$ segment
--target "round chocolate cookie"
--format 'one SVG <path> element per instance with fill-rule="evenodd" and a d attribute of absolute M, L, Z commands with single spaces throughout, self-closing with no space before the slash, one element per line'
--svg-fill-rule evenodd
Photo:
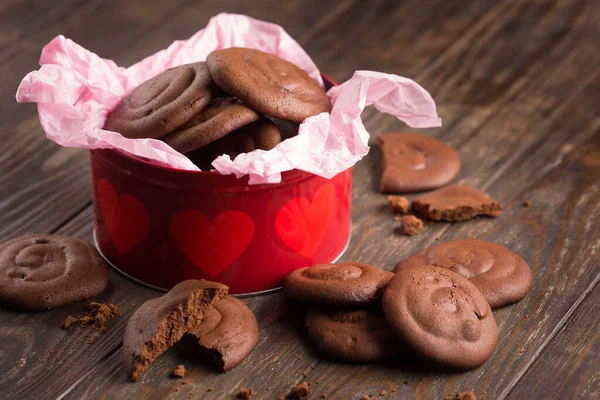
<path fill-rule="evenodd" d="M 532 276 L 530 268 L 524 260 L 502 245 L 478 240 L 458 240 L 432 246 L 421 251 L 414 256 L 399 262 L 396 268 L 396 272 L 411 266 L 420 266 L 424 267 L 433 266 L 447 268 L 470 280 L 486 298 L 491 308 L 496 308 L 519 301 L 525 297 L 532 285 Z"/>
<path fill-rule="evenodd" d="M 259 116 L 255 111 L 244 105 L 236 98 L 228 97 L 215 99 L 204 109 L 193 117 L 183 125 L 162 139 L 173 148 L 182 153 L 186 153 L 205 146 L 220 139 L 239 128 L 258 120 Z"/>
<path fill-rule="evenodd" d="M 286 296 L 296 300 L 327 305 L 346 306 L 354 306 L 372 303 L 379 299 L 385 286 L 394 274 L 370 265 L 351 262 L 346 262 L 335 264 L 323 264 L 296 269 L 283 279 L 283 292 Z"/>
<path fill-rule="evenodd" d="M 219 283 L 202 280 L 187 280 L 176 285 L 167 293 L 162 296 L 147 301 L 135 311 L 128 321 L 124 334 L 122 351 L 125 370 L 132 381 L 136 381 L 144 375 L 156 358 L 179 341 L 188 330 L 201 322 L 213 305 L 227 295 L 228 287 Z"/>
<path fill-rule="evenodd" d="M 391 279 L 384 293 L 382 303 L 385 316 L 388 322 L 397 335 L 410 347 L 423 357 L 439 363 L 462 369 L 474 368 L 482 364 L 489 358 L 497 344 L 498 336 L 497 325 L 489 305 L 481 292 L 467 279 L 445 268 L 433 267 L 410 266 L 402 269 Z"/>
<path fill-rule="evenodd" d="M 107 287 L 109 280 L 109 270 L 108 265 L 93 245 L 81 239 L 59 235 L 45 234 L 32 234 L 10 239 L 0 245 L 0 304 L 22 311 L 41 311 L 53 309 L 93 297 L 103 292 Z"/>
<path fill-rule="evenodd" d="M 414 133 L 389 133 L 379 135 L 378 139 L 382 151 L 383 167 L 381 183 L 381 192 L 404 193 L 435 189 L 451 182 L 457 175 L 460 169 L 460 159 L 456 151 L 446 144 L 434 138 Z"/>
<path fill-rule="evenodd" d="M 371 363 L 390 357 L 402 350 L 403 346 L 390 327 L 380 310 L 370 308 L 359 310 L 312 310 L 307 313 L 306 324 L 308 335 L 315 343 L 319 351 L 337 360 L 344 362 Z"/>
<path fill-rule="evenodd" d="M 195 338 L 203 353 L 212 358 L 221 372 L 225 372 L 240 364 L 257 345 L 259 338 L 259 328 L 255 316 L 245 303 L 231 296 L 227 296 L 215 304 L 206 314 L 201 323 L 190 329 L 187 333 Z"/>
<path fill-rule="evenodd" d="M 502 214 L 502 208 L 500 204 L 490 197 L 487 193 L 475 188 L 463 185 L 450 185 L 423 195 L 413 201 L 412 206 L 413 210 L 418 214 L 426 218 L 433 220 L 460 221 L 467 220 L 475 217 L 481 215 L 496 217 Z"/>
<path fill-rule="evenodd" d="M 117 132 L 128 138 L 161 138 L 184 124 L 206 106 L 212 98 L 219 90 L 211 79 L 205 63 L 200 63 L 187 64 L 172 68 L 141 84 L 122 100 L 110 114 L 105 125 L 105 129 Z"/>
<path fill-rule="evenodd" d="M 233 160 L 240 154 L 251 152 L 257 149 L 266 150 L 270 150 L 281 142 L 281 138 L 280 133 L 276 125 L 267 118 L 260 118 L 260 119 L 243 127 L 208 145 L 186 155 L 201 169 L 204 170 L 212 170 L 212 162 L 219 156 L 226 154 Z"/>
<path fill-rule="evenodd" d="M 300 123 L 308 117 L 324 112 L 329 112 L 331 108 L 330 102 L 324 90 L 304 71 L 292 63 L 265 52 L 247 48 L 229 48 L 214 51 L 208 55 L 206 61 L 210 74 L 218 86 L 230 94 L 239 98 L 246 104 L 259 112 L 269 116 Z"/>

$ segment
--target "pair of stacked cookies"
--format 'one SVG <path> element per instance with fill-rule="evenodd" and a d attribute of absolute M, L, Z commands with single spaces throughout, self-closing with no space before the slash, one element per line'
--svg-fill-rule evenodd
<path fill-rule="evenodd" d="M 229 48 L 214 51 L 208 55 L 206 61 L 183 65 L 168 70 L 141 84 L 122 100 L 110 114 L 105 125 L 106 129 L 117 132 L 128 138 L 146 138 L 161 139 L 176 150 L 185 154 L 202 169 L 209 169 L 214 158 L 227 153 L 233 160 L 237 155 L 258 149 L 270 150 L 288 136 L 295 134 L 298 129 L 293 124 L 299 124 L 307 117 L 330 111 L 331 105 L 323 88 L 304 71 L 288 61 L 261 51 L 245 48 Z"/>
<path fill-rule="evenodd" d="M 195 345 L 195 349 L 200 357 L 207 358 L 215 362 L 219 371 L 225 372 L 241 363 L 256 346 L 259 338 L 258 324 L 253 313 L 242 301 L 227 295 L 229 288 L 223 284 L 201 280 L 188 280 L 178 284 L 163 296 L 146 301 L 129 319 L 125 332 L 123 343 L 123 354 L 125 369 L 132 382 L 140 379 L 158 357 L 185 337 L 188 341 Z"/>
<path fill-rule="evenodd" d="M 339 361 L 369 363 L 391 356 L 409 348 L 425 359 L 460 369 L 476 368 L 489 358 L 497 344 L 498 332 L 492 309 L 521 300 L 528 293 L 532 280 L 531 272 L 528 266 L 520 257 L 501 245 L 475 240 L 460 240 L 430 247 L 399 263 L 393 273 L 366 264 L 348 263 L 315 266 L 296 270 L 286 277 L 283 284 L 284 295 L 292 299 L 309 303 L 312 308 L 306 315 L 306 325 L 309 335 L 321 352 Z"/>

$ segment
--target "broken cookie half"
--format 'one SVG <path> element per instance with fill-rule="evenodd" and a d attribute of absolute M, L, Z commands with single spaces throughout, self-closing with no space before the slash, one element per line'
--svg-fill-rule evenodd
<path fill-rule="evenodd" d="M 219 283 L 201 280 L 187 280 L 176 285 L 165 295 L 145 302 L 132 316 L 127 325 L 123 342 L 123 355 L 126 372 L 132 381 L 136 381 L 144 375 L 154 361 L 164 352 L 178 342 L 189 329 L 200 324 L 214 304 L 227 295 L 229 288 Z"/>
<path fill-rule="evenodd" d="M 215 303 L 213 308 L 208 311 L 200 323 L 188 331 L 188 335 L 198 344 L 197 348 L 201 355 L 210 358 L 216 365 L 220 372 L 225 372 L 241 363 L 256 346 L 259 338 L 259 329 L 255 316 L 245 303 L 231 296 L 227 296 Z"/>

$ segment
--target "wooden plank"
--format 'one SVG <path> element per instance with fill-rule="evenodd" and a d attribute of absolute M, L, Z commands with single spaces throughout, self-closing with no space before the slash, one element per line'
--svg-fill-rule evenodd
<path fill-rule="evenodd" d="M 509 394 L 507 398 L 512 399 L 521 399 L 531 397 L 532 393 L 541 398 L 589 399 L 600 398 L 600 332 L 597 328 L 600 311 L 600 289 L 597 284 L 600 279 L 598 275 L 590 288 L 590 293 L 583 300 L 581 305 L 565 323 L 563 328 L 549 344 L 544 351 Z"/>

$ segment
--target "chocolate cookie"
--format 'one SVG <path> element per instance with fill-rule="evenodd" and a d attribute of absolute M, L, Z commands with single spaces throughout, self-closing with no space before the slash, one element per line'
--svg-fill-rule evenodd
<path fill-rule="evenodd" d="M 373 308 L 368 309 L 339 311 L 329 310 L 312 310 L 307 313 L 306 324 L 308 335 L 315 343 L 319 351 L 324 353 L 337 360 L 345 362 L 370 363 L 392 356 L 401 350 L 403 346 L 390 327 L 381 311 Z"/>
<path fill-rule="evenodd" d="M 308 117 L 324 112 L 329 112 L 331 108 L 330 102 L 324 90 L 306 72 L 289 62 L 270 54 L 257 50 L 245 48 L 230 48 L 214 51 L 208 55 L 206 61 L 210 74 L 219 87 L 234 96 L 240 98 L 243 102 L 259 112 L 269 116 L 300 123 Z"/>
<path fill-rule="evenodd" d="M 233 297 L 228 296 L 214 304 L 214 308 L 210 309 L 200 323 L 186 332 L 195 338 L 201 349 L 202 353 L 212 357 L 221 372 L 225 372 L 240 364 L 257 345 L 259 337 L 259 328 L 255 316 L 245 303 Z"/>
<path fill-rule="evenodd" d="M 494 200 L 486 193 L 482 191 L 468 186 L 460 185 L 450 185 L 426 194 L 418 198 L 412 203 L 412 207 L 415 212 L 426 218 L 433 220 L 460 221 L 467 220 L 475 217 L 481 215 L 496 217 L 502 214 L 502 208 L 500 204 Z"/>
<path fill-rule="evenodd" d="M 457 175 L 460 169 L 460 159 L 456 151 L 446 144 L 434 138 L 414 133 L 388 133 L 377 136 L 381 147 L 383 166 L 381 182 L 381 192 L 404 193 L 435 189 L 451 182 Z"/>
<path fill-rule="evenodd" d="M 233 160 L 240 154 L 251 152 L 257 149 L 266 150 L 270 150 L 282 141 L 279 130 L 273 122 L 266 118 L 260 118 L 260 119 L 237 130 L 214 142 L 187 155 L 201 170 L 211 170 L 213 161 L 219 156 L 226 154 Z"/>
<path fill-rule="evenodd" d="M 491 308 L 496 308 L 519 301 L 525 297 L 532 285 L 532 276 L 530 268 L 524 260 L 502 245 L 476 240 L 458 240 L 432 246 L 421 251 L 414 256 L 400 262 L 396 268 L 396 272 L 411 266 L 434 266 L 447 268 L 470 280 L 486 298 Z"/>
<path fill-rule="evenodd" d="M 200 62 L 172 68 L 141 84 L 122 100 L 110 114 L 105 125 L 105 129 L 117 132 L 128 138 L 161 138 L 184 124 L 206 106 L 215 94 L 220 92 L 210 77 L 205 63 Z"/>
<path fill-rule="evenodd" d="M 423 357 L 443 364 L 462 369 L 476 368 L 490 357 L 497 343 L 498 337 L 497 325 L 489 305 L 481 292 L 467 279 L 445 268 L 433 267 L 410 266 L 401 269 L 390 281 L 384 292 L 382 303 L 385 316 L 388 322 L 397 335 L 410 347 Z"/>
<path fill-rule="evenodd" d="M 258 120 L 259 116 L 255 111 L 244 105 L 236 98 L 228 97 L 223 98 L 216 98 L 205 108 L 176 130 L 171 133 L 162 139 L 168 144 L 176 150 L 182 153 L 186 153 L 205 146 L 222 138 L 226 135 L 246 125 Z"/>
<path fill-rule="evenodd" d="M 379 299 L 385 286 L 394 274 L 370 265 L 351 262 L 345 262 L 336 264 L 323 264 L 297 269 L 286 276 L 283 281 L 283 292 L 286 296 L 296 300 L 327 305 L 348 306 L 353 306 L 373 303 Z"/>
<path fill-rule="evenodd" d="M 133 382 L 138 380 L 148 369 L 155 359 L 180 340 L 183 335 L 191 328 L 200 323 L 214 303 L 227 295 L 228 287 L 218 283 L 201 280 L 188 280 L 175 285 L 166 295 L 146 301 L 131 317 L 127 325 L 123 341 L 123 355 L 126 372 Z"/>
<path fill-rule="evenodd" d="M 109 281 L 109 267 L 93 245 L 81 239 L 59 235 L 45 234 L 31 234 L 8 240 L 0 245 L 0 303 L 8 307 L 24 311 L 41 311 L 53 309 L 96 296 L 104 291 Z"/>

